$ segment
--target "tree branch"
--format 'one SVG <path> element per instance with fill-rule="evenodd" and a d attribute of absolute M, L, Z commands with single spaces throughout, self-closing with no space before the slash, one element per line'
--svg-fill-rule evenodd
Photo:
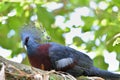
<path fill-rule="evenodd" d="M 70 74 L 62 72 L 58 72 L 54 70 L 50 71 L 45 71 L 32 67 L 22 64 L 21 64 L 7 60 L 4 58 L 0 56 L 0 64 L 1 62 L 0 70 L 1 68 L 0 73 L 0 80 L 77 80 L 77 79 L 70 75 Z M 103 80 L 104 79 L 98 78 L 94 78 L 90 77 L 92 78 L 85 77 L 81 76 L 83 77 L 79 77 L 78 80 L 97 80 L 95 79 L 99 80 Z"/>

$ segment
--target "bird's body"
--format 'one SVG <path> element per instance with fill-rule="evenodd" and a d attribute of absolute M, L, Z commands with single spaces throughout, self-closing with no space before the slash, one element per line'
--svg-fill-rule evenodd
<path fill-rule="evenodd" d="M 35 40 L 39 40 L 39 38 L 41 42 L 43 40 L 38 37 L 36 37 L 34 33 L 35 31 L 37 35 L 38 34 L 36 30 L 36 29 L 33 28 L 31 31 L 33 30 L 34 32 L 28 32 L 31 30 L 25 30 L 28 28 L 26 28 L 22 31 L 21 36 L 22 39 L 24 44 L 26 45 L 27 49 L 28 57 L 31 64 L 33 66 L 37 68 L 43 69 L 46 70 L 51 70 L 53 69 L 67 72 L 76 77 L 83 75 L 90 76 L 97 76 L 102 77 L 106 79 L 112 79 L 110 80 L 114 79 L 118 80 L 120 79 L 120 75 L 119 74 L 115 74 L 107 71 L 101 70 L 93 66 L 93 62 L 91 58 L 90 60 L 90 57 L 83 53 L 69 47 L 65 46 L 52 42 L 48 43 L 49 42 L 40 43 L 37 41 Z"/>

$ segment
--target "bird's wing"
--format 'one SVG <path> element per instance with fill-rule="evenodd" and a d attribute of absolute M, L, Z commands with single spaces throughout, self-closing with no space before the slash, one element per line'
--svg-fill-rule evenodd
<path fill-rule="evenodd" d="M 54 67 L 54 68 L 58 68 L 73 67 L 75 65 L 82 67 L 86 67 L 86 65 L 89 69 L 89 66 L 92 66 L 92 60 L 86 55 L 76 50 L 69 47 L 63 46 L 59 44 L 53 43 L 51 43 L 51 46 L 49 50 L 49 55 L 52 63 Z"/>
<path fill-rule="evenodd" d="M 51 47 L 49 49 L 49 55 L 54 68 L 58 69 L 63 68 L 74 63 L 74 61 L 73 54 L 71 54 L 68 52 L 66 52 L 66 47 L 55 43 L 51 43 Z"/>

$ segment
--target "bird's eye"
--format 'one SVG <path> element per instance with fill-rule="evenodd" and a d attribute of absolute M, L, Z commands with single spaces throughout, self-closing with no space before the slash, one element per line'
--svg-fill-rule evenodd
<path fill-rule="evenodd" d="M 25 45 L 27 45 L 29 38 L 30 37 L 26 37 L 25 41 Z"/>

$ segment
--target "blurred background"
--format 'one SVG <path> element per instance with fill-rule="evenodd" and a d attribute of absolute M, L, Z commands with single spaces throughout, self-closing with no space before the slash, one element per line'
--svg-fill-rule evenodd
<path fill-rule="evenodd" d="M 29 65 L 25 49 L 22 44 L 20 37 L 20 28 L 25 24 L 36 21 L 41 24 L 46 31 L 48 33 L 46 34 L 50 36 L 50 41 L 56 42 L 73 48 L 83 52 L 88 55 L 93 59 L 94 63 L 95 66 L 105 70 L 114 71 L 120 71 L 120 24 L 120 0 L 21 0 L 16 0 L 18 2 L 11 2 L 15 0 L 3 0 L 0 3 L 0 55 L 9 60 Z"/>

